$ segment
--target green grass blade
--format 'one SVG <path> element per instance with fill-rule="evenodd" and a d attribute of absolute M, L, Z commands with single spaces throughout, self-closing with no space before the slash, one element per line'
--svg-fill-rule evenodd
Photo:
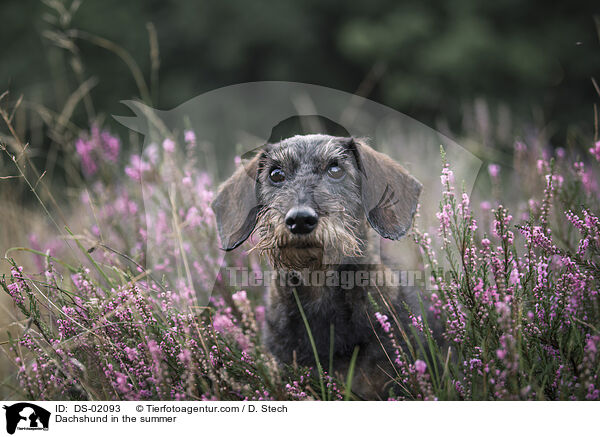
<path fill-rule="evenodd" d="M 22 247 L 12 247 L 7 250 L 5 254 L 5 258 L 11 251 L 22 251 L 32 253 L 37 255 L 42 256 L 49 260 L 61 265 L 69 270 L 70 272 L 75 273 L 79 270 L 75 267 L 54 257 L 53 257 L 48 254 L 34 249 Z"/>
<path fill-rule="evenodd" d="M 356 362 L 358 354 L 359 348 L 357 345 L 354 349 L 351 359 L 347 376 L 346 383 L 346 387 L 345 391 L 344 400 L 349 401 L 352 393 L 351 389 L 352 387 L 352 383 L 354 375 Z"/>
<path fill-rule="evenodd" d="M 320 385 L 323 400 L 327 398 L 323 379 L 323 370 L 319 358 L 315 342 L 307 319 L 303 309 L 299 298 L 297 293 L 296 288 L 293 288 L 293 293 L 298 307 L 306 329 L 313 352 L 319 375 Z"/>
<path fill-rule="evenodd" d="M 113 287 L 113 284 L 111 280 L 108 276 L 101 268 L 96 262 L 90 254 L 79 241 L 74 235 L 68 227 L 65 227 L 66 231 L 73 237 L 77 245 L 84 254 L 100 274 L 105 280 L 109 287 Z"/>
<path fill-rule="evenodd" d="M 329 364 L 328 371 L 329 375 L 332 375 L 333 371 L 333 365 L 334 345 L 334 338 L 335 328 L 333 323 L 331 323 L 330 326 L 330 339 L 329 360 Z"/>

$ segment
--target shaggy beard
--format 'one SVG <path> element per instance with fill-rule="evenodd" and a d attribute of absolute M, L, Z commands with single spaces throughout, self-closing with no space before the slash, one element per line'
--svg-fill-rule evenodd
<path fill-rule="evenodd" d="M 340 214 L 334 217 L 329 216 L 321 217 L 316 228 L 312 233 L 305 235 L 295 235 L 290 232 L 285 225 L 283 215 L 271 208 L 260 212 L 253 235 L 257 242 L 251 250 L 267 257 L 271 264 L 277 269 L 282 268 L 296 270 L 305 268 L 316 269 L 321 268 L 325 265 L 333 265 L 340 264 L 345 257 L 359 257 L 363 255 L 363 241 L 357 237 L 357 229 L 359 224 L 357 220 L 345 214 Z"/>

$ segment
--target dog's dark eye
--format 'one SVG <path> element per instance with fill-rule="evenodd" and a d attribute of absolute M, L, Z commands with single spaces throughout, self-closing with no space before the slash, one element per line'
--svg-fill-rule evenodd
<path fill-rule="evenodd" d="M 330 165 L 327 171 L 328 174 L 331 178 L 336 179 L 340 179 L 344 176 L 344 172 L 343 169 L 336 164 L 331 164 L 333 165 Z"/>
<path fill-rule="evenodd" d="M 282 169 L 276 168 L 272 170 L 271 171 L 269 175 L 270 180 L 275 183 L 280 183 L 284 181 L 285 179 L 285 174 Z"/>

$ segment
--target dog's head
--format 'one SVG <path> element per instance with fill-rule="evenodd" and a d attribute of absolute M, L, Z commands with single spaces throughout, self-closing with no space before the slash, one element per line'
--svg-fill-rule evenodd
<path fill-rule="evenodd" d="M 359 256 L 364 249 L 364 240 L 366 222 L 383 237 L 396 240 L 402 237 L 411 226 L 422 186 L 400 165 L 385 155 L 374 150 L 361 140 L 323 135 L 294 136 L 275 144 L 268 144 L 246 164 L 238 169 L 221 187 L 212 205 L 216 215 L 219 234 L 224 250 L 232 250 L 245 241 L 253 232 L 257 239 L 255 248 L 268 256 L 276 267 L 301 268 L 321 263 L 325 253 L 330 261 L 349 256 Z"/>

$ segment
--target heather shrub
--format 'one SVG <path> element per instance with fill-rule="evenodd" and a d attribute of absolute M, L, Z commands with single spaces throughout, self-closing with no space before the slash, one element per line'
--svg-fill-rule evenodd
<path fill-rule="evenodd" d="M 527 211 L 517 221 L 501 203 L 478 219 L 473 212 L 469 196 L 456 190 L 451 169 L 446 163 L 441 176 L 444 192 L 438 215 L 440 226 L 435 236 L 415 231 L 415 239 L 432 271 L 432 280 L 438 287 L 429 297 L 429 310 L 445 324 L 444 336 L 449 345 L 448 350 L 437 354 L 438 363 L 432 363 L 434 368 L 443 369 L 441 375 L 433 372 L 426 378 L 428 391 L 424 391 L 422 378 L 404 380 L 412 383 L 418 396 L 425 396 L 428 392 L 444 398 L 457 399 L 597 399 L 600 393 L 597 388 L 599 327 L 598 268 L 599 219 L 597 215 L 598 189 L 592 172 L 585 170 L 583 161 L 572 163 L 563 157 L 554 160 L 540 158 L 537 162 L 537 172 L 543 189 L 539 197 L 530 198 Z M 441 238 L 443 253 L 437 254 L 431 249 L 431 238 Z M 445 272 L 437 269 L 439 257 L 445 257 L 451 268 Z M 490 167 L 490 177 L 497 178 L 498 168 Z M 518 143 L 516 153 L 525 154 L 523 143 Z M 598 144 L 590 151 L 597 157 Z"/>
<path fill-rule="evenodd" d="M 121 149 L 119 139 L 95 126 L 74 144 L 88 188 L 80 192 L 83 207 L 76 230 L 67 229 L 67 243 L 34 235 L 30 251 L 39 264 L 39 272 L 27 272 L 11 260 L 11 274 L 2 279 L 1 286 L 28 322 L 20 337 L 11 339 L 9 349 L 18 368 L 17 380 L 24 397 L 35 399 L 193 400 L 197 399 L 352 399 L 351 381 L 340 381 L 316 368 L 279 367 L 261 345 L 261 326 L 264 320 L 263 298 L 229 286 L 218 273 L 221 260 L 210 203 L 215 188 L 209 175 L 198 170 L 194 160 L 195 136 L 191 130 L 149 145 L 142 154 L 131 153 L 123 170 L 117 164 Z M 443 192 L 438 215 L 439 229 L 413 231 L 412 237 L 423 253 L 423 268 L 431 274 L 432 291 L 423 286 L 422 314 L 414 314 L 412 326 L 398 326 L 394 315 L 373 307 L 373 312 L 395 346 L 392 391 L 394 399 L 486 400 L 499 399 L 598 399 L 600 304 L 598 296 L 600 231 L 597 168 L 600 152 L 600 142 L 590 149 L 592 161 L 575 160 L 562 150 L 550 159 L 548 151 L 517 143 L 514 153 L 520 162 L 535 162 L 535 168 L 523 164 L 507 175 L 493 164 L 488 171 L 497 196 L 474 205 L 470 195 L 456 188 L 451 162 L 440 169 Z M 260 261 L 245 252 L 226 259 L 227 265 L 245 265 L 260 271 Z M 435 341 L 428 320 L 436 320 L 443 328 L 443 341 Z M 425 334 L 403 350 L 406 330 Z M 503 193 L 500 187 L 523 180 L 519 193 Z M 512 214 L 504 199 L 516 210 Z"/>
<path fill-rule="evenodd" d="M 2 278 L 1 287 L 12 297 L 16 309 L 26 317 L 30 326 L 18 339 L 10 339 L 10 350 L 18 367 L 17 379 L 25 397 L 36 399 L 194 400 L 343 398 L 335 380 L 325 375 L 316 383 L 310 370 L 298 368 L 280 369 L 264 350 L 260 338 L 265 306 L 250 301 L 245 290 L 233 290 L 226 286 L 219 271 L 223 255 L 219 248 L 210 202 L 213 188 L 209 175 L 199 170 L 194 156 L 195 136 L 191 130 L 184 132 L 182 144 L 178 145 L 170 137 L 148 145 L 142 154 L 131 153 L 122 169 L 118 167 L 120 140 L 94 126 L 76 142 L 75 147 L 87 188 L 81 191 L 77 234 L 66 228 L 67 244 L 59 238 L 31 235 L 32 249 L 20 249 L 33 253 L 41 273 L 26 273 L 12 261 L 11 278 Z M 244 254 L 228 257 L 229 265 L 249 265 L 256 271 L 261 268 L 254 256 Z"/>

